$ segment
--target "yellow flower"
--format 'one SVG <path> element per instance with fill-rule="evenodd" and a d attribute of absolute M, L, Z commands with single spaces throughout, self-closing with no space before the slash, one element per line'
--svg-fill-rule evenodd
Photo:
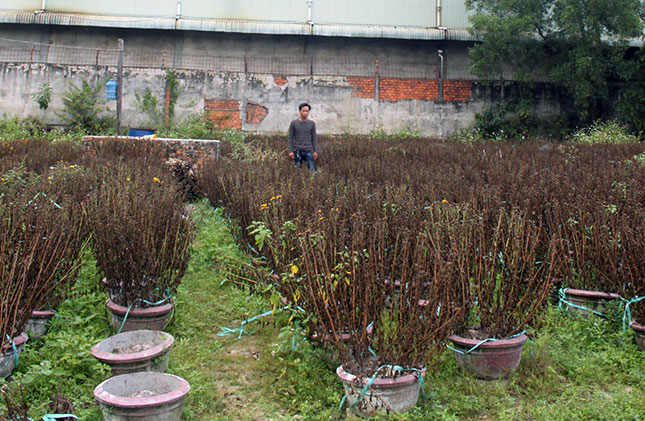
<path fill-rule="evenodd" d="M 292 265 L 291 268 L 291 272 L 294 276 L 295 275 L 297 274 L 299 270 L 297 266 L 296 265 Z"/>
<path fill-rule="evenodd" d="M 270 202 L 271 201 L 275 200 L 275 196 L 274 196 L 270 198 Z"/>
<path fill-rule="evenodd" d="M 443 199 L 442 202 L 442 203 L 446 204 L 444 203 L 448 203 L 449 202 L 445 199 Z"/>
<path fill-rule="evenodd" d="M 52 177 L 50 176 L 49 175 L 48 180 L 52 180 Z"/>
<path fill-rule="evenodd" d="M 71 169 L 75 168 L 75 167 L 73 164 L 68 167 Z"/>
<path fill-rule="evenodd" d="M 130 182 L 128 181 L 131 181 L 130 177 L 128 177 L 127 176 L 126 181 Z"/>
<path fill-rule="evenodd" d="M 268 204 L 266 203 L 264 203 L 260 205 L 261 210 L 263 210 L 267 208 L 268 206 Z"/>
<path fill-rule="evenodd" d="M 324 218 L 325 217 L 321 217 L 320 216 L 319 221 L 322 221 Z"/>
<path fill-rule="evenodd" d="M 319 209 L 318 211 L 317 209 L 317 213 L 320 214 L 323 212 Z"/>
<path fill-rule="evenodd" d="M 160 179 L 159 179 L 156 177 L 154 177 L 153 180 L 153 182 L 161 183 Z"/>
<path fill-rule="evenodd" d="M 4 182 L 5 180 L 5 178 L 0 178 L 0 181 Z"/>
<path fill-rule="evenodd" d="M 278 199 L 283 197 L 281 196 L 283 195 L 279 194 L 274 198 Z"/>

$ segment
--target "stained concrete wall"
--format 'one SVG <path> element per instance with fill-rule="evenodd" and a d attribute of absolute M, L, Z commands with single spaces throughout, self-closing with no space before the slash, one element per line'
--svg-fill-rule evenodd
<path fill-rule="evenodd" d="M 136 94 L 142 95 L 148 88 L 163 105 L 166 90 L 165 76 L 167 67 L 175 70 L 179 86 L 179 95 L 175 108 L 175 120 L 203 112 L 218 125 L 257 132 L 285 132 L 290 120 L 297 117 L 297 105 L 305 100 L 313 105 L 311 118 L 315 120 L 320 133 L 366 133 L 379 126 L 388 131 L 409 127 L 429 136 L 446 136 L 458 129 L 472 126 L 475 114 L 499 99 L 499 87 L 477 81 L 467 72 L 469 44 L 464 42 L 367 39 L 132 30 L 28 25 L 5 25 L 0 30 L 0 113 L 21 117 L 36 116 L 53 124 L 62 124 L 62 95 L 70 83 L 80 86 L 83 79 L 95 83 L 116 75 L 116 63 L 105 64 L 100 57 L 112 57 L 117 38 L 125 39 L 127 64 L 124 69 L 123 126 L 142 127 L 151 125 L 147 117 L 137 105 Z M 556 95 L 545 87 L 536 91 L 538 100 L 535 111 L 542 115 L 557 113 L 559 106 Z M 46 113 L 41 111 L 31 97 L 44 82 L 53 88 L 52 102 Z M 440 90 L 438 49 L 444 50 L 444 90 Z M 113 114 L 115 105 L 113 101 L 106 104 Z M 72 52 L 62 46 L 81 46 Z M 25 40 L 34 44 L 17 43 L 8 40 Z"/>

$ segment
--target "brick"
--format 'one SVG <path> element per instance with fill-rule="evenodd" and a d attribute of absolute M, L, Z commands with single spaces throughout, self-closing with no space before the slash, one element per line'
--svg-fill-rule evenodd
<path fill-rule="evenodd" d="M 382 100 L 395 102 L 401 100 L 438 100 L 438 80 L 416 79 L 390 78 L 380 78 L 380 99 Z"/>
<path fill-rule="evenodd" d="M 268 109 L 262 105 L 250 103 L 247 103 L 247 109 L 246 122 L 248 123 L 257 124 L 261 122 L 265 118 L 268 113 Z"/>
<path fill-rule="evenodd" d="M 205 100 L 204 107 L 205 111 L 216 110 L 239 110 L 240 106 L 238 100 L 231 100 L 225 99 L 223 100 Z"/>
<path fill-rule="evenodd" d="M 210 111 L 206 111 L 206 118 L 211 121 L 215 127 L 224 128 L 235 128 L 242 129 L 242 123 L 239 110 L 235 111 L 227 110 L 212 110 Z"/>
<path fill-rule="evenodd" d="M 274 76 L 274 82 L 277 84 L 275 85 L 283 86 L 288 83 L 288 81 L 286 77 L 281 75 L 278 75 Z"/>
<path fill-rule="evenodd" d="M 352 93 L 352 97 L 365 98 L 374 98 L 375 92 L 375 82 L 374 78 L 349 76 L 347 78 L 348 82 L 351 86 L 355 88 Z"/>
<path fill-rule="evenodd" d="M 470 97 L 472 88 L 472 82 L 465 80 L 444 80 L 444 101 L 453 102 L 461 102 L 470 101 Z"/>

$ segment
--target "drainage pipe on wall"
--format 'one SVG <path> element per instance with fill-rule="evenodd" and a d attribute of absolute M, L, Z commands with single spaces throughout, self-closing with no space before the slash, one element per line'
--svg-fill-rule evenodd
<path fill-rule="evenodd" d="M 313 0 L 307 0 L 308 12 L 308 17 L 307 22 L 309 25 L 313 25 L 312 14 L 312 10 Z"/>
<path fill-rule="evenodd" d="M 438 98 L 441 103 L 443 100 L 443 90 L 444 68 L 444 63 L 443 50 L 439 49 L 438 48 L 437 52 L 440 58 L 440 68 L 438 84 Z"/>
<path fill-rule="evenodd" d="M 177 0 L 177 10 L 176 17 L 175 19 L 177 20 L 181 18 L 181 0 Z"/>
<path fill-rule="evenodd" d="M 437 0 L 436 15 L 436 26 L 440 28 L 442 27 L 442 2 L 441 0 Z"/>
<path fill-rule="evenodd" d="M 46 0 L 42 0 L 41 9 L 33 12 L 36 14 L 39 14 L 45 12 L 46 8 Z"/>

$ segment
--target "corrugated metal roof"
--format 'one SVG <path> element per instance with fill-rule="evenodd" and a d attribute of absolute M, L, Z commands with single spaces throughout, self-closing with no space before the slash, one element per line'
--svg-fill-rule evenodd
<path fill-rule="evenodd" d="M 444 39 L 462 41 L 471 41 L 475 40 L 465 29 L 449 29 L 391 26 L 330 24 L 316 24 L 237 20 L 181 18 L 156 18 L 117 16 L 108 16 L 62 13 L 0 12 L 0 23 L 88 26 L 126 28 L 171 30 L 175 29 L 182 30 L 269 34 L 330 36 L 349 37 L 385 38 L 431 40 L 439 40 Z"/>

